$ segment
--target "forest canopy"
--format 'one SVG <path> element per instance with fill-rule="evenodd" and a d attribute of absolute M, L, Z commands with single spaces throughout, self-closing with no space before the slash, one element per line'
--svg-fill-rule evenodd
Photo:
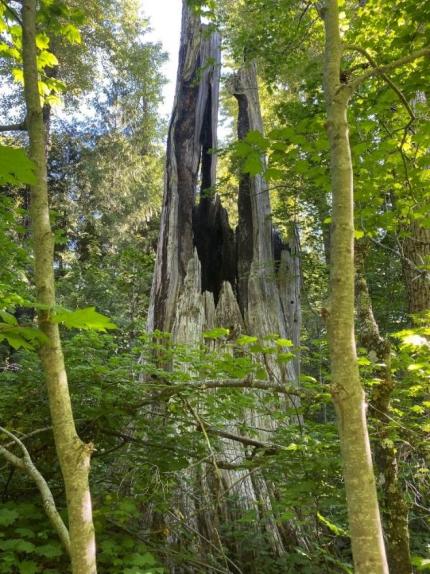
<path fill-rule="evenodd" d="M 0 573 L 11 574 L 258 574 L 410 574 L 430 571 L 429 381 L 430 377 L 430 125 L 429 120 L 430 4 L 423 0 L 183 0 L 175 95 L 169 122 L 162 113 L 165 51 L 153 38 L 144 0 L 0 0 Z"/>

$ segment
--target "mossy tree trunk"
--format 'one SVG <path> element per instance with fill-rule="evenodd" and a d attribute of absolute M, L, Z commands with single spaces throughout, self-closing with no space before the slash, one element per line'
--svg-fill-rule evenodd
<path fill-rule="evenodd" d="M 347 110 L 352 91 L 351 86 L 340 83 L 342 49 L 339 27 L 339 13 L 337 0 L 327 0 L 322 11 L 325 27 L 325 48 L 324 83 L 327 114 L 327 128 L 330 146 L 332 199 L 332 227 L 330 257 L 330 296 L 327 318 L 330 353 L 332 394 L 337 413 L 343 463 L 349 522 L 355 570 L 356 574 L 386 574 L 388 571 L 367 426 L 365 398 L 359 375 L 354 329 L 354 221 L 353 198 L 353 171 L 348 132 Z"/>
<path fill-rule="evenodd" d="M 403 241 L 403 253 L 404 257 L 402 259 L 404 279 L 408 301 L 408 309 L 410 313 L 421 313 L 430 310 L 430 273 L 429 269 L 430 263 L 430 229 L 422 226 L 418 221 L 413 221 L 407 228 L 407 236 Z"/>
<path fill-rule="evenodd" d="M 74 421 L 58 325 L 53 319 L 53 313 L 55 306 L 55 285 L 53 261 L 54 237 L 50 223 L 47 182 L 46 147 L 46 136 L 38 85 L 36 34 L 36 17 L 37 13 L 36 0 L 23 0 L 22 10 L 24 87 L 30 145 L 30 156 L 34 163 L 36 180 L 30 190 L 30 211 L 34 257 L 34 271 L 37 301 L 41 306 L 37 313 L 39 326 L 47 339 L 41 346 L 40 355 L 46 383 L 55 443 L 66 491 L 72 568 L 73 574 L 96 574 L 95 537 L 92 516 L 92 507 L 89 486 L 89 474 L 92 445 L 83 443 L 77 434 Z"/>
<path fill-rule="evenodd" d="M 374 385 L 370 399 L 371 410 L 370 414 L 375 430 L 374 451 L 378 482 L 380 486 L 381 508 L 384 521 L 388 560 L 390 572 L 401 574 L 412 574 L 412 569 L 409 542 L 408 515 L 408 507 L 398 474 L 398 463 L 396 453 L 396 446 L 390 436 L 389 417 L 390 400 L 394 386 L 391 365 L 391 343 L 380 334 L 379 328 L 373 313 L 372 303 L 364 271 L 365 253 L 365 244 L 356 246 L 356 264 L 357 268 L 356 283 L 357 314 L 359 334 L 359 344 L 366 349 L 375 367 L 375 376 L 378 382 Z"/>

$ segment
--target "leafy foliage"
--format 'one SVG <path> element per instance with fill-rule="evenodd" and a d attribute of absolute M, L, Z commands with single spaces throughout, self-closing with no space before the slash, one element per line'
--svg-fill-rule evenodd
<path fill-rule="evenodd" d="M 0 185 L 9 184 L 17 185 L 22 184 L 30 184 L 34 183 L 35 179 L 33 171 L 33 165 L 26 155 L 25 150 L 7 146 L 0 145 Z"/>
<path fill-rule="evenodd" d="M 321 82 L 322 29 L 312 2 L 304 5 L 290 0 L 191 2 L 195 10 L 221 29 L 231 62 L 257 59 L 261 81 L 261 100 L 267 133 L 253 132 L 224 151 L 225 178 L 216 189 L 235 198 L 236 174 L 263 175 L 271 191 L 274 221 L 284 238 L 298 225 L 301 241 L 303 328 L 299 350 L 285 337 L 274 336 L 263 339 L 221 327 L 206 331 L 199 346 L 174 345 L 166 333 L 144 334 L 161 201 L 165 122 L 157 114 L 161 85 L 162 48 L 146 39 L 148 25 L 131 0 L 95 1 L 70 5 L 57 1 L 40 3 L 37 40 L 41 98 L 46 106 L 64 101 L 64 112 L 53 111 L 49 156 L 49 185 L 54 227 L 57 289 L 61 306 L 51 312 L 64 328 L 64 349 L 79 435 L 96 445 L 92 463 L 92 487 L 101 571 L 108 573 L 158 574 L 164 571 L 158 562 L 202 571 L 225 568 L 226 556 L 212 546 L 205 557 L 197 556 L 177 492 L 193 490 L 196 507 L 204 510 L 209 501 L 188 470 L 199 468 L 218 489 L 220 517 L 226 500 L 233 509 L 239 494 L 220 485 L 222 466 L 235 465 L 236 476 L 263 476 L 277 487 L 271 498 L 272 510 L 252 509 L 219 525 L 219 532 L 230 548 L 255 549 L 254 570 L 266 573 L 352 572 L 338 438 L 331 398 L 326 329 L 320 310 L 325 306 L 331 218 L 328 173 L 329 161 Z M 350 106 L 351 144 L 355 171 L 356 237 L 371 245 L 364 264 L 379 330 L 392 342 L 392 377 L 395 382 L 383 438 L 394 448 L 409 509 L 413 563 L 418 572 L 428 569 L 427 531 L 430 484 L 428 469 L 430 332 L 428 313 L 412 319 L 407 312 L 403 244 L 413 236 L 414 225 L 429 229 L 429 116 L 424 65 L 419 61 L 389 74 L 411 108 L 414 119 L 397 92 L 380 77 L 363 84 Z M 33 167 L 24 150 L 25 140 L 18 135 L 2 139 L 0 147 L 0 348 L 1 422 L 21 436 L 40 431 L 24 439 L 36 463 L 48 481 L 61 508 L 65 505 L 52 436 L 37 347 L 45 339 L 35 327 L 26 186 L 34 182 Z M 8 470 L 0 475 L 3 502 L 0 509 L 0 573 L 32 574 L 64 571 L 65 556 L 37 500 L 37 490 L 25 476 Z M 369 0 L 364 3 L 343 2 L 342 27 L 345 43 L 362 47 L 381 64 L 429 43 L 429 7 L 427 2 Z M 21 28 L 2 3 L 0 7 L 0 75 L 11 88 L 0 100 L 6 116 L 22 122 Z M 282 394 L 268 389 L 267 362 L 281 363 L 293 360 L 299 351 L 302 365 L 299 390 L 285 382 Z M 368 349 L 359 349 L 361 374 L 369 399 L 378 387 L 378 365 Z M 263 534 L 254 531 L 257 521 L 269 530 L 274 521 L 280 525 L 289 552 L 276 557 Z M 363 51 L 347 49 L 344 58 L 346 79 L 370 69 Z M 225 460 L 225 431 L 256 442 L 244 446 L 242 459 Z M 271 418 L 275 429 L 262 442 L 258 421 Z M 380 440 L 369 400 L 369 419 L 374 445 Z M 170 543 L 179 531 L 188 548 Z M 145 521 L 149 515 L 157 526 L 148 534 Z M 429 262 L 423 260 L 418 268 L 425 273 Z M 226 115 L 234 105 L 225 97 Z"/>
<path fill-rule="evenodd" d="M 89 307 L 84 309 L 79 309 L 75 311 L 71 311 L 66 309 L 62 309 L 56 310 L 54 315 L 56 322 L 62 323 L 69 328 L 87 329 L 104 332 L 108 330 L 117 328 L 115 324 L 108 318 L 96 311 L 94 307 Z"/>

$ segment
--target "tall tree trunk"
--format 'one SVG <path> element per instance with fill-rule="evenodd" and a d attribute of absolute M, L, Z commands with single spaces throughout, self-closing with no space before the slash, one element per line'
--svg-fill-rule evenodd
<path fill-rule="evenodd" d="M 354 328 L 354 254 L 353 173 L 348 131 L 347 114 L 348 101 L 352 94 L 352 87 L 340 83 L 342 48 L 339 29 L 339 13 L 337 0 L 327 0 L 322 11 L 325 27 L 325 52 L 324 75 L 327 122 L 331 161 L 332 207 L 332 229 L 330 257 L 330 299 L 327 313 L 328 335 L 330 351 L 332 394 L 337 413 L 345 482 L 350 530 L 355 570 L 357 574 L 384 574 L 388 572 L 366 419 L 366 409 L 364 393 L 360 380 L 357 361 Z"/>
<path fill-rule="evenodd" d="M 298 341 L 300 320 L 299 300 L 300 274 L 297 268 L 298 238 L 293 234 L 290 245 L 294 266 L 281 252 L 278 270 L 275 265 L 269 193 L 262 176 L 241 176 L 239 194 L 239 222 L 236 234 L 230 227 L 227 214 L 214 190 L 216 179 L 216 155 L 209 152 L 217 146 L 218 97 L 220 66 L 220 38 L 216 32 L 210 36 L 184 1 L 181 40 L 175 102 L 168 136 L 164 197 L 159 241 L 149 311 L 149 328 L 172 332 L 174 341 L 189 344 L 201 344 L 203 331 L 219 326 L 230 328 L 232 334 L 246 333 L 261 336 L 277 333 L 282 337 L 290 337 Z M 275 556 L 285 552 L 288 537 L 277 522 L 272 509 L 272 493 L 262 474 L 224 468 L 213 470 L 204 466 L 197 471 L 201 501 L 195 495 L 192 503 L 186 496 L 181 511 L 190 527 L 202 534 L 212 545 L 199 544 L 208 556 L 215 546 L 220 552 L 229 555 L 228 564 L 233 560 L 250 574 L 255 572 L 255 553 L 253 548 L 241 548 L 234 536 L 221 539 L 217 526 L 224 517 L 229 516 L 233 523 L 251 509 L 256 513 L 256 525 L 251 526 Z M 249 130 L 262 130 L 255 66 L 250 65 L 239 72 L 231 82 L 231 90 L 239 104 L 239 137 L 244 137 Z M 237 466 L 246 460 L 245 451 L 241 444 L 225 436 L 222 441 L 225 466 Z M 296 381 L 297 377 L 293 362 L 281 367 L 268 358 L 268 369 L 279 384 Z M 257 421 L 255 413 L 249 413 L 248 419 L 255 427 L 273 429 L 273 423 L 266 417 Z M 235 504 L 217 503 L 224 498 L 214 495 L 214 489 L 236 497 Z M 225 431 L 237 431 L 236 421 L 230 421 Z M 189 476 L 185 479 L 189 489 L 193 479 Z M 212 505 L 207 504 L 207 496 L 212 496 Z M 296 324 L 293 337 L 290 324 Z"/>
<path fill-rule="evenodd" d="M 92 509 L 88 478 L 92 445 L 83 443 L 77 435 L 73 415 L 58 326 L 51 318 L 55 304 L 55 288 L 53 260 L 54 239 L 50 224 L 48 198 L 46 157 L 45 153 L 46 137 L 38 86 L 36 35 L 36 0 L 23 0 L 22 16 L 23 30 L 23 58 L 24 86 L 30 144 L 30 156 L 35 165 L 36 183 L 30 188 L 30 214 L 31 218 L 34 256 L 34 266 L 37 302 L 46 307 L 38 311 L 38 320 L 40 328 L 46 336 L 46 342 L 41 345 L 40 354 L 47 387 L 50 410 L 55 442 L 66 491 L 71 551 L 72 570 L 74 574 L 96 574 L 95 538 L 92 516 Z"/>
<path fill-rule="evenodd" d="M 357 266 L 356 285 L 357 315 L 359 330 L 359 344 L 366 349 L 375 365 L 375 375 L 379 382 L 374 387 L 370 400 L 372 410 L 370 414 L 374 422 L 376 434 L 374 445 L 375 463 L 381 488 L 381 507 L 384 520 L 388 559 L 390 572 L 398 574 L 412 574 L 412 569 L 409 544 L 408 515 L 408 509 L 398 475 L 398 463 L 396 455 L 396 448 L 389 436 L 388 420 L 390 399 L 394 386 L 391 370 L 391 343 L 381 335 L 373 313 L 372 303 L 364 272 L 364 246 L 356 246 L 356 262 Z"/>

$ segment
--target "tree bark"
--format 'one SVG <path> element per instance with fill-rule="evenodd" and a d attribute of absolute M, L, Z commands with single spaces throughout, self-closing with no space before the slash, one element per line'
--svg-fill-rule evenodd
<path fill-rule="evenodd" d="M 363 248 L 356 247 L 357 276 L 356 282 L 357 316 L 360 336 L 359 341 L 360 345 L 366 349 L 375 365 L 375 375 L 378 380 L 370 399 L 371 411 L 370 415 L 375 424 L 376 438 L 374 444 L 375 463 L 381 488 L 381 506 L 384 523 L 389 567 L 391 572 L 401 574 L 412 574 L 412 569 L 409 542 L 408 517 L 408 508 L 398 475 L 398 464 L 395 445 L 389 436 L 388 419 L 390 400 L 394 385 L 391 370 L 391 343 L 381 335 L 373 313 L 372 303 L 364 273 L 364 255 Z"/>
<path fill-rule="evenodd" d="M 274 237 L 268 188 L 261 176 L 241 175 L 239 193 L 239 223 L 235 233 L 230 227 L 227 213 L 214 189 L 216 181 L 216 155 L 209 152 L 216 148 L 220 57 L 220 39 L 217 33 L 210 35 L 184 1 L 176 94 L 168 138 L 162 218 L 150 304 L 148 328 L 172 332 L 174 341 L 191 345 L 202 343 L 204 331 L 218 326 L 229 328 L 232 338 L 246 332 L 261 337 L 275 333 L 298 342 L 300 325 L 300 277 L 297 234 L 292 234 L 289 245 L 282 245 L 277 262 L 274 256 Z M 272 489 L 261 474 L 240 469 L 240 462 L 246 461 L 245 446 L 231 437 L 241 434 L 236 421 L 228 421 L 222 430 L 215 432 L 222 447 L 223 468 L 216 468 L 216 460 L 197 469 L 197 478 L 184 474 L 183 492 L 198 485 L 199 496 L 182 495 L 181 512 L 188 528 L 202 535 L 199 543 L 201 555 L 213 555 L 214 549 L 236 571 L 256 572 L 254 548 L 242 548 L 239 536 L 220 536 L 218 526 L 226 521 L 240 529 L 245 528 L 238 519 L 251 510 L 256 513 L 256 524 L 248 527 L 265 542 L 273 557 L 284 553 L 288 543 L 283 527 L 278 524 L 272 508 Z M 230 81 L 230 89 L 239 103 L 239 137 L 244 137 L 249 130 L 262 130 L 255 65 L 248 65 Z M 281 366 L 269 357 L 267 364 L 270 381 L 279 385 L 297 384 L 297 373 L 293 363 Z M 249 411 L 244 422 L 261 429 L 260 443 L 266 443 L 274 424 L 270 419 Z M 196 424 L 206 435 L 205 424 L 195 411 Z M 228 495 L 236 501 L 223 502 Z M 286 398 L 280 398 L 280 404 L 285 406 Z"/>
<path fill-rule="evenodd" d="M 413 221 L 407 228 L 408 235 L 403 241 L 403 253 L 404 257 L 402 260 L 404 278 L 408 301 L 408 309 L 410 313 L 420 313 L 430 310 L 430 273 L 429 269 L 430 261 L 430 229 L 422 227 L 418 221 Z"/>
<path fill-rule="evenodd" d="M 168 332 L 172 330 L 176 314 L 176 307 L 189 262 L 193 255 L 196 244 L 193 224 L 199 226 L 200 220 L 194 223 L 196 210 L 205 211 L 206 224 L 212 222 L 212 228 L 205 225 L 204 234 L 208 236 L 207 246 L 200 242 L 196 249 L 211 255 L 211 260 L 203 262 L 206 269 L 212 264 L 216 272 L 216 284 L 209 290 L 215 293 L 220 290 L 222 280 L 232 278 L 235 274 L 224 268 L 216 252 L 211 252 L 212 235 L 220 235 L 220 242 L 228 250 L 228 229 L 224 230 L 226 215 L 219 202 L 214 203 L 208 197 L 195 209 L 198 179 L 201 165 L 201 191 L 210 190 L 215 183 L 216 155 L 209 152 L 217 146 L 216 134 L 220 65 L 220 36 L 216 33 L 208 36 L 196 15 L 184 3 L 182 15 L 182 28 L 175 100 L 170 123 L 166 155 L 165 188 L 156 263 L 150 301 L 148 324 L 149 330 L 156 329 Z M 205 274 L 205 288 L 208 281 L 209 269 Z M 196 238 L 202 234 L 197 228 Z"/>
<path fill-rule="evenodd" d="M 325 28 L 324 84 L 327 115 L 327 127 L 330 147 L 332 198 L 332 222 L 330 274 L 330 298 L 327 313 L 328 336 L 330 351 L 332 394 L 337 413 L 345 483 L 350 531 L 355 569 L 356 574 L 384 574 L 388 573 L 367 425 L 365 399 L 359 376 L 354 331 L 354 223 L 353 202 L 353 172 L 348 132 L 347 109 L 352 90 L 350 86 L 340 84 L 342 48 L 339 29 L 339 13 L 337 0 L 327 0 L 322 11 Z"/>
<path fill-rule="evenodd" d="M 35 0 L 23 0 L 22 14 L 23 30 L 23 56 L 24 88 L 27 113 L 27 121 L 30 143 L 30 156 L 35 166 L 36 183 L 30 189 L 31 201 L 30 210 L 34 257 L 34 266 L 37 302 L 45 307 L 38 310 L 38 324 L 46 339 L 39 350 L 46 383 L 56 448 L 65 485 L 69 524 L 71 558 L 73 574 L 96 574 L 95 541 L 91 500 L 88 480 L 91 454 L 93 446 L 82 442 L 77 435 L 73 415 L 58 325 L 54 321 L 52 316 L 55 306 L 55 287 L 53 263 L 54 239 L 50 223 L 48 199 L 46 156 L 45 152 L 46 138 L 38 86 L 36 35 L 36 19 L 37 9 Z"/>

